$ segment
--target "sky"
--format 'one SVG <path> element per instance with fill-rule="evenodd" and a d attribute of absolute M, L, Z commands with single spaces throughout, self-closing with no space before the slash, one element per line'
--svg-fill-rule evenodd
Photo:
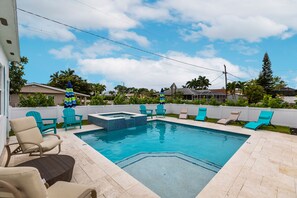
<path fill-rule="evenodd" d="M 174 81 L 179 88 L 190 80 L 199 76 L 206 76 L 212 84 L 210 88 L 224 88 L 224 77 L 223 72 L 225 64 L 228 72 L 228 82 L 237 81 L 244 81 L 257 78 L 262 68 L 262 60 L 266 51 L 269 55 L 272 65 L 273 74 L 282 78 L 290 87 L 297 88 L 297 11 L 297 0 L 291 0 L 201 0 L 97 0 L 17 0 L 17 7 L 30 12 L 77 28 L 85 32 L 82 32 L 18 10 L 18 21 L 21 55 L 28 57 L 29 62 L 25 67 L 25 78 L 28 82 L 49 83 L 50 75 L 58 71 L 70 68 L 75 70 L 76 74 L 93 83 L 101 83 L 106 85 L 108 90 L 112 90 L 117 84 L 139 88 L 144 87 L 157 90 L 163 87 L 169 87 Z M 156 56 L 142 51 L 152 52 L 161 56 Z M 125 45 L 144 50 L 140 51 L 130 48 Z M 117 42 L 106 41 L 103 37 Z M 168 57 L 177 61 L 170 60 L 163 57 Z"/>

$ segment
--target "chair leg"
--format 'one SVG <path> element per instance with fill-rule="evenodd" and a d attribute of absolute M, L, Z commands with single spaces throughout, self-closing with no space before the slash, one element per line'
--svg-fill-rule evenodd
<path fill-rule="evenodd" d="M 11 157 L 12 153 L 11 155 L 11 150 L 9 146 L 7 145 L 5 145 L 7 152 L 7 156 L 8 154 L 7 159 L 5 165 L 5 167 L 7 167 L 10 161 Z"/>
<path fill-rule="evenodd" d="M 97 198 L 97 194 L 96 190 L 92 190 L 91 193 L 91 198 Z"/>

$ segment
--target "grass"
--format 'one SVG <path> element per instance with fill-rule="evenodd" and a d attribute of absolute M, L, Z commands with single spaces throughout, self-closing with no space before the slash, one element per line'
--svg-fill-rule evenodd
<path fill-rule="evenodd" d="M 262 126 L 261 129 L 269 131 L 283 133 L 290 134 L 290 127 L 275 125 L 275 129 L 273 126 Z M 237 122 L 230 123 L 230 125 L 243 127 L 246 123 L 246 122 L 241 121 L 241 123 Z M 215 123 L 219 120 L 217 119 L 212 118 L 208 118 L 207 117 L 206 122 Z M 171 117 L 178 118 L 179 115 L 175 114 L 166 114 L 166 116 Z M 189 119 L 194 121 L 196 116 L 193 116 L 189 115 L 188 118 Z"/>

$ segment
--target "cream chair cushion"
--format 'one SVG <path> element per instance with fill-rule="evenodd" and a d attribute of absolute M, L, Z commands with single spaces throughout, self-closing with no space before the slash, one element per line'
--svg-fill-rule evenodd
<path fill-rule="evenodd" d="M 11 127 L 15 134 L 19 143 L 28 142 L 37 143 L 35 144 L 39 144 L 44 141 L 43 140 L 42 136 L 34 118 L 34 117 L 29 116 L 31 117 L 27 117 L 10 120 Z M 25 152 L 32 147 L 37 146 L 33 144 L 20 144 L 22 148 L 23 151 Z"/>
<path fill-rule="evenodd" d="M 91 193 L 89 192 L 94 188 L 90 188 L 87 186 L 74 183 L 65 182 L 61 181 L 58 181 L 52 186 L 48 189 L 48 192 L 49 198 L 66 198 L 64 197 L 73 198 L 89 198 L 91 197 Z"/>
<path fill-rule="evenodd" d="M 0 167 L 0 180 L 6 181 L 7 182 L 19 189 L 23 197 L 24 198 L 44 198 L 48 197 L 46 189 L 42 181 L 39 173 L 37 169 L 33 167 L 14 167 L 4 168 Z M 4 190 L 0 188 L 0 197 L 4 197 L 8 195 L 8 194 L 2 191 Z M 11 197 L 13 197 L 12 194 Z"/>
<path fill-rule="evenodd" d="M 43 152 L 49 151 L 56 147 L 58 145 L 62 143 L 62 140 L 58 139 L 50 138 L 52 139 L 47 139 L 40 143 L 40 144 L 42 148 Z M 39 151 L 39 147 L 36 145 L 32 147 L 29 147 L 31 148 L 25 150 L 25 152 L 33 152 L 37 151 L 37 152 Z"/>

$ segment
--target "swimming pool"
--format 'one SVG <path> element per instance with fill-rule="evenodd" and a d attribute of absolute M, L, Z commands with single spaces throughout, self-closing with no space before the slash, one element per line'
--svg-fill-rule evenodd
<path fill-rule="evenodd" d="M 250 136 L 185 125 L 162 121 L 149 121 L 147 125 L 109 132 L 103 130 L 77 134 L 76 135 L 102 154 L 122 168 L 162 197 L 192 197 L 198 194 L 209 181 L 232 156 L 248 138 Z"/>

